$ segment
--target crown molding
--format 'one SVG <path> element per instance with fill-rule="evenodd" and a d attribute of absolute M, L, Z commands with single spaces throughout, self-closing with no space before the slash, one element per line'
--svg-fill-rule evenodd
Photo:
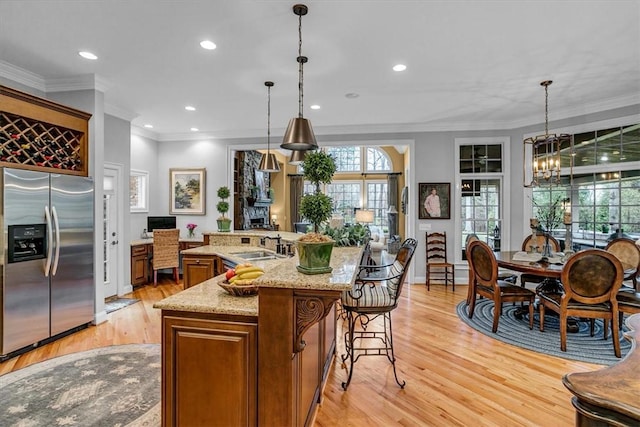
<path fill-rule="evenodd" d="M 42 92 L 46 92 L 46 86 L 44 78 L 37 74 L 16 66 L 7 62 L 0 60 L 0 76 L 1 76 L 15 82 L 40 91 Z"/>
<path fill-rule="evenodd" d="M 72 76 L 65 77 L 46 79 L 46 92 L 61 92 L 83 90 L 95 90 L 105 93 L 112 85 L 107 80 L 95 74 L 86 74 L 82 75 Z"/>
<path fill-rule="evenodd" d="M 104 113 L 122 119 L 128 122 L 131 122 L 139 116 L 139 114 L 123 108 L 113 105 L 114 104 L 105 103 L 104 108 Z"/>
<path fill-rule="evenodd" d="M 155 141 L 160 141 L 159 139 L 159 135 L 155 132 L 152 131 L 152 130 L 135 125 L 131 125 L 131 132 L 133 135 L 142 137 L 154 140 Z"/>

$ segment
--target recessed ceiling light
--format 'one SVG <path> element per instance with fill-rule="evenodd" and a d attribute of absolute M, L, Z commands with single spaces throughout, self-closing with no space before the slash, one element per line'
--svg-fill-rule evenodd
<path fill-rule="evenodd" d="M 200 42 L 200 46 L 205 49 L 209 50 L 213 50 L 217 47 L 215 43 L 209 40 L 204 40 Z"/>
<path fill-rule="evenodd" d="M 196 108 L 192 106 L 188 105 L 186 107 L 185 105 L 185 110 L 190 111 L 196 111 Z"/>
<path fill-rule="evenodd" d="M 396 64 L 398 65 L 393 66 L 393 70 L 397 72 L 403 71 L 407 69 L 406 65 L 400 64 Z"/>
<path fill-rule="evenodd" d="M 77 53 L 85 59 L 93 60 L 97 60 L 98 58 L 96 55 L 90 52 L 86 51 L 81 51 Z"/>
<path fill-rule="evenodd" d="M 315 105 L 311 105 L 310 108 L 310 109 L 314 110 L 318 110 L 322 107 L 320 105 L 314 104 Z"/>
<path fill-rule="evenodd" d="M 626 156 L 624 155 L 623 155 L 618 159 L 622 160 L 626 160 Z"/>
<path fill-rule="evenodd" d="M 145 128 L 149 128 L 149 129 L 153 128 L 153 125 L 149 124 L 145 124 L 144 126 Z"/>
<path fill-rule="evenodd" d="M 359 94 L 357 93 L 349 93 L 345 94 L 345 97 L 349 99 L 354 99 L 359 97 Z"/>
<path fill-rule="evenodd" d="M 613 156 L 614 155 L 617 155 L 621 153 L 617 150 L 616 150 L 612 151 Z"/>
<path fill-rule="evenodd" d="M 200 131 L 199 130 L 199 129 L 195 127 L 191 127 L 190 130 L 194 132 Z"/>

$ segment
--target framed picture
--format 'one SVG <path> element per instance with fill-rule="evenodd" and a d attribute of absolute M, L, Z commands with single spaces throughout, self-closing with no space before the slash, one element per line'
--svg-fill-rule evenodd
<path fill-rule="evenodd" d="M 171 215 L 181 214 L 196 215 L 205 215 L 205 196 L 206 192 L 205 181 L 205 169 L 178 169 L 170 168 L 170 207 L 169 211 Z"/>
<path fill-rule="evenodd" d="M 418 206 L 419 210 L 419 219 L 450 219 L 451 215 L 450 190 L 450 183 L 419 183 L 418 190 L 419 191 L 418 198 L 419 202 Z"/>

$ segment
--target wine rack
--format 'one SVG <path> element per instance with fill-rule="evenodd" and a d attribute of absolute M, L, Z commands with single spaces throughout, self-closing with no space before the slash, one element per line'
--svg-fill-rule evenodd
<path fill-rule="evenodd" d="M 89 114 L 4 87 L 0 85 L 0 166 L 5 166 L 18 168 L 87 176 L 88 172 L 87 162 L 88 158 L 87 141 Z"/>

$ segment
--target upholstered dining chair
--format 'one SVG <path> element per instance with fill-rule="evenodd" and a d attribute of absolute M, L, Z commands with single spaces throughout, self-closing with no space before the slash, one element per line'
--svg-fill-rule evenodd
<path fill-rule="evenodd" d="M 426 232 L 426 278 L 427 290 L 430 290 L 430 284 L 433 279 L 440 280 L 444 282 L 446 288 L 450 282 L 455 293 L 455 265 L 447 260 L 447 245 L 446 232 Z"/>
<path fill-rule="evenodd" d="M 396 383 L 403 389 L 406 383 L 398 379 L 395 362 L 391 313 L 397 306 L 407 272 L 417 245 L 416 239 L 409 238 L 403 242 L 392 264 L 372 266 L 362 266 L 352 290 L 343 292 L 341 298 L 341 304 L 348 328 L 344 334 L 345 352 L 341 357 L 343 368 L 348 369 L 348 379 L 341 385 L 346 391 L 353 376 L 354 364 L 362 356 L 386 356 L 393 366 L 393 371 Z"/>
<path fill-rule="evenodd" d="M 518 276 L 513 272 L 505 270 L 499 268 L 498 273 L 498 279 L 507 281 L 512 283 L 516 283 Z M 469 275 L 468 284 L 469 282 L 466 304 L 468 306 L 471 300 L 473 288 L 472 288 L 471 284 L 473 280 L 473 272 L 469 264 Z M 468 254 L 469 245 L 472 241 L 476 241 L 480 240 L 477 234 L 472 233 L 467 236 L 465 243 L 465 254 Z"/>
<path fill-rule="evenodd" d="M 619 337 L 619 328 L 617 318 L 619 313 L 617 295 L 623 280 L 623 268 L 617 257 L 606 251 L 599 249 L 587 249 L 577 253 L 568 260 L 562 269 L 561 280 L 564 289 L 563 293 L 539 291 L 540 331 L 544 331 L 544 317 L 546 308 L 559 314 L 560 323 L 561 350 L 566 352 L 567 330 L 567 318 L 570 316 L 593 319 L 598 318 L 604 319 L 604 339 L 607 339 L 608 324 L 611 323 L 613 344 L 616 357 L 621 357 Z"/>
<path fill-rule="evenodd" d="M 640 313 L 640 292 L 633 289 L 627 287 L 623 287 L 617 292 L 616 298 L 618 303 L 619 315 L 619 326 L 622 327 L 623 319 L 625 313 L 630 314 Z"/>
<path fill-rule="evenodd" d="M 157 271 L 163 269 L 173 269 L 174 282 L 179 283 L 178 269 L 179 265 L 179 229 L 155 229 L 153 239 L 153 254 L 150 260 L 151 266 L 153 273 L 153 280 L 154 286 L 157 286 Z"/>
<path fill-rule="evenodd" d="M 470 284 L 472 294 L 468 310 L 468 317 L 473 318 L 477 294 L 494 301 L 494 310 L 492 330 L 495 334 L 498 329 L 499 319 L 502 313 L 502 306 L 503 302 L 515 302 L 517 301 L 529 303 L 529 327 L 533 330 L 533 323 L 535 292 L 498 278 L 498 265 L 494 254 L 491 248 L 484 242 L 478 240 L 470 243 L 467 252 L 467 257 L 473 273 L 473 278 Z"/>
<path fill-rule="evenodd" d="M 621 261 L 624 271 L 624 280 L 631 280 L 634 291 L 640 291 L 638 284 L 638 276 L 640 273 L 640 249 L 633 239 L 625 238 L 617 238 L 608 243 L 605 250 L 613 254 Z"/>
<path fill-rule="evenodd" d="M 534 236 L 530 233 L 523 241 L 521 248 L 521 250 L 526 252 L 529 250 L 530 246 L 534 245 L 538 248 L 538 252 L 542 252 L 544 246 L 547 238 L 543 235 L 536 235 L 534 241 Z M 537 275 L 524 273 L 520 275 L 521 282 L 521 286 L 524 287 L 527 282 L 538 284 L 542 283 L 546 278 Z M 559 241 L 552 236 L 549 236 L 549 243 L 553 252 L 560 252 L 560 245 Z"/>

